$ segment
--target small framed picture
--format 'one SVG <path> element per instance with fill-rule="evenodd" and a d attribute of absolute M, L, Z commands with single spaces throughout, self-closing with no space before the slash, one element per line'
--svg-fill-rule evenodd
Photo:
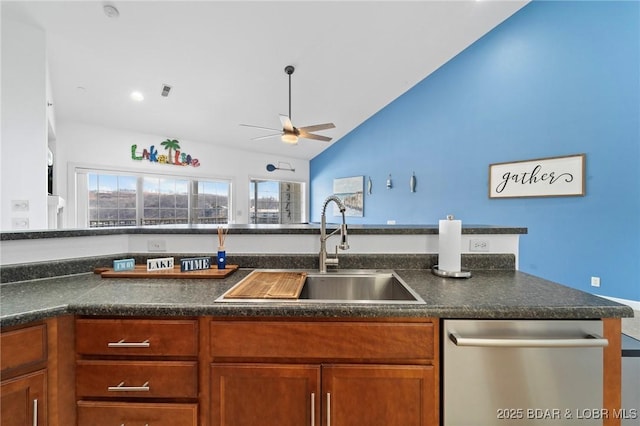
<path fill-rule="evenodd" d="M 333 193 L 342 201 L 346 208 L 345 216 L 363 217 L 364 213 L 364 176 L 354 176 L 356 177 L 338 178 L 334 179 L 333 184 Z M 334 203 L 334 208 L 333 212 L 334 216 L 341 215 L 338 208 Z"/>

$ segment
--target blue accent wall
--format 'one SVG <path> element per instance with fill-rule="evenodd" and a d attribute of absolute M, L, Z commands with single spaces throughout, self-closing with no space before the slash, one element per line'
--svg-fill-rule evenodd
<path fill-rule="evenodd" d="M 640 300 L 640 78 L 640 4 L 635 1 L 533 1 L 311 161 L 310 167 L 311 221 L 319 221 L 322 202 L 332 191 L 333 178 L 362 175 L 373 180 L 373 194 L 365 194 L 363 218 L 348 217 L 350 223 L 384 224 L 393 219 L 399 224 L 432 224 L 452 213 L 464 223 L 523 226 L 530 232 L 520 238 L 520 270 L 590 292 L 632 300 Z M 586 153 L 586 197 L 488 199 L 488 164 Z M 416 193 L 408 191 L 411 172 L 417 175 Z M 590 286 L 590 276 L 602 277 L 599 290 Z M 389 172 L 395 186 L 389 191 L 384 186 Z"/>

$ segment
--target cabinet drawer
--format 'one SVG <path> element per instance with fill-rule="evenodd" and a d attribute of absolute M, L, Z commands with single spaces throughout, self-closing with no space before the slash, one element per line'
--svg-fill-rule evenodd
<path fill-rule="evenodd" d="M 198 331 L 197 320 L 159 320 L 137 319 L 77 319 L 76 324 L 76 350 L 79 354 L 88 355 L 113 355 L 170 356 L 197 356 L 198 348 Z"/>
<path fill-rule="evenodd" d="M 137 426 L 151 425 L 156 426 L 197 426 L 198 422 L 197 404 L 137 403 L 111 402 L 101 402 L 79 401 L 77 404 L 78 426 L 112 426 L 116 425 Z"/>
<path fill-rule="evenodd" d="M 151 398 L 197 398 L 197 361 L 109 361 L 79 360 L 76 364 L 76 391 L 78 397 L 110 397 L 119 398 L 128 397 Z"/>
<path fill-rule="evenodd" d="M 265 359 L 284 358 L 289 359 L 348 360 L 371 363 L 380 361 L 395 362 L 427 363 L 434 358 L 436 340 L 437 323 L 427 322 L 326 322 L 254 321 L 219 321 L 215 320 L 210 323 L 211 352 L 213 360 L 239 359 Z"/>
<path fill-rule="evenodd" d="M 2 363 L 1 368 L 3 375 L 11 370 L 30 366 L 47 360 L 47 336 L 46 325 L 42 324 L 0 333 L 0 346 L 2 353 L 1 359 Z"/>

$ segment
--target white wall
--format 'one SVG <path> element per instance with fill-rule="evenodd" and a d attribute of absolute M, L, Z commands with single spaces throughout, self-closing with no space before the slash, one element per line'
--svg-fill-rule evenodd
<path fill-rule="evenodd" d="M 8 20 L 3 16 L 2 22 L 1 43 L 2 74 L 1 81 L 1 136 L 0 140 L 1 178 L 0 230 L 9 230 L 21 228 L 36 229 L 47 229 L 47 118 L 46 95 L 46 46 L 45 33 L 37 28 Z M 28 201 L 28 211 L 15 211 L 15 201 Z"/>
<path fill-rule="evenodd" d="M 190 177 L 231 180 L 232 184 L 232 222 L 243 224 L 248 223 L 249 197 L 249 181 L 253 178 L 284 180 L 307 183 L 306 188 L 308 198 L 309 161 L 246 151 L 236 150 L 207 143 L 186 140 L 174 135 L 155 135 L 101 127 L 86 124 L 66 122 L 58 118 L 56 132 L 56 169 L 57 179 L 55 192 L 65 198 L 67 206 L 67 227 L 75 227 L 78 223 L 76 215 L 76 187 L 75 170 L 80 168 L 114 169 L 130 172 L 156 174 L 167 174 Z M 202 164 L 198 167 L 169 165 L 131 159 L 131 146 L 136 143 L 139 152 L 154 145 L 160 153 L 166 153 L 160 143 L 168 138 L 180 141 L 181 151 L 189 154 Z M 266 164 L 284 161 L 290 163 L 295 172 L 285 171 L 266 172 Z M 303 219 L 307 220 L 308 212 Z"/>
<path fill-rule="evenodd" d="M 162 234 L 162 230 L 155 234 L 132 234 L 14 240 L 0 241 L 0 266 L 81 258 L 93 256 L 119 255 L 126 253 L 151 253 L 161 258 L 164 252 L 174 254 L 190 254 L 199 253 L 203 255 L 214 253 L 217 246 L 214 226 L 209 234 Z M 319 254 L 319 228 L 317 234 L 229 234 L 225 244 L 228 254 Z M 340 256 L 354 254 L 432 254 L 438 252 L 438 234 L 420 234 L 408 235 L 404 234 L 349 234 L 350 249 L 344 252 L 340 252 Z M 519 234 L 473 234 L 463 236 L 462 247 L 469 247 L 469 238 L 479 238 L 489 242 L 490 251 L 476 254 L 512 253 L 516 258 L 516 269 L 518 269 L 519 245 Z M 161 251 L 149 251 L 149 241 L 162 241 L 166 249 Z M 334 236 L 326 243 L 331 254 L 340 238 Z M 471 253 L 465 249 L 462 253 Z"/>

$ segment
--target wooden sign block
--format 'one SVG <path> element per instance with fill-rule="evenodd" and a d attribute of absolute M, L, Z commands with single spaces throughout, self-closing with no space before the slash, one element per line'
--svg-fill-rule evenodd
<path fill-rule="evenodd" d="M 113 260 L 113 270 L 116 272 L 134 270 L 135 268 L 135 259 L 131 258 L 127 259 Z"/>
<path fill-rule="evenodd" d="M 184 258 L 180 260 L 180 268 L 181 272 L 193 271 L 200 270 L 206 270 L 211 268 L 211 257 L 197 257 L 193 258 Z"/>
<path fill-rule="evenodd" d="M 174 257 L 167 257 L 165 258 L 156 258 L 147 260 L 147 271 L 155 271 L 169 269 L 174 269 Z"/>

